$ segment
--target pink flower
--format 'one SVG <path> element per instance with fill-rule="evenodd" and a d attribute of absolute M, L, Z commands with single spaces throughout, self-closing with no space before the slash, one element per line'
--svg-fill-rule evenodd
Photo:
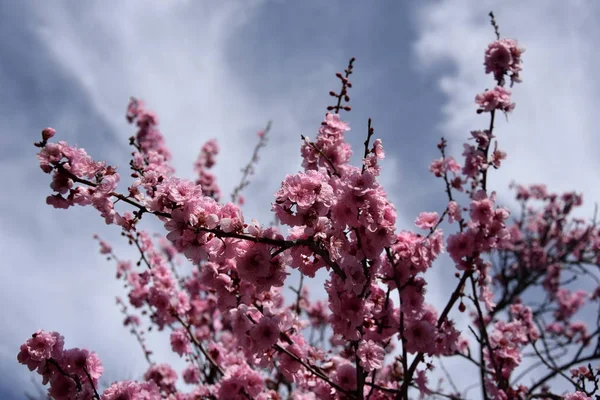
<path fill-rule="evenodd" d="M 461 209 L 457 202 L 455 201 L 450 201 L 448 205 L 448 219 L 449 223 L 451 223 L 455 221 L 457 222 L 461 220 L 462 218 L 461 213 Z"/>
<path fill-rule="evenodd" d="M 420 397 L 423 398 L 428 395 L 431 394 L 431 390 L 427 388 L 428 379 L 425 370 L 421 370 L 417 371 L 417 376 L 415 377 L 415 381 L 417 385 L 418 389 L 420 393 Z"/>
<path fill-rule="evenodd" d="M 265 350 L 276 344 L 279 338 L 280 332 L 277 319 L 269 317 L 262 317 L 257 324 L 250 329 L 250 337 L 254 340 L 253 344 L 257 350 Z"/>
<path fill-rule="evenodd" d="M 177 373 L 170 365 L 162 363 L 164 364 L 155 364 L 149 367 L 147 371 L 144 376 L 144 379 L 149 382 L 154 382 L 160 389 L 170 393 L 175 391 L 175 384 L 177 380 Z"/>
<path fill-rule="evenodd" d="M 349 124 L 341 120 L 340 114 L 334 113 L 327 113 L 325 119 L 324 125 L 333 135 L 334 133 L 350 131 Z"/>
<path fill-rule="evenodd" d="M 357 355 L 360 360 L 361 366 L 367 371 L 380 370 L 383 366 L 383 364 L 385 353 L 382 347 L 371 340 L 368 341 L 362 340 L 359 344 Z"/>
<path fill-rule="evenodd" d="M 456 263 L 460 263 L 463 257 L 467 257 L 473 254 L 473 252 L 475 249 L 475 243 L 473 235 L 469 233 L 460 232 L 449 236 L 447 240 L 447 250 L 452 258 Z"/>
<path fill-rule="evenodd" d="M 195 384 L 199 382 L 200 380 L 200 371 L 198 366 L 194 364 L 189 364 L 184 370 L 182 376 L 183 374 L 183 379 L 185 383 L 191 384 Z"/>
<path fill-rule="evenodd" d="M 74 348 L 64 351 L 62 361 L 67 363 L 71 368 L 72 371 L 77 373 L 78 375 L 85 376 L 85 371 L 90 374 L 95 384 L 101 376 L 104 368 L 97 354 L 93 352 L 91 353 L 85 349 Z"/>
<path fill-rule="evenodd" d="M 498 86 L 491 90 L 488 90 L 483 93 L 476 96 L 476 103 L 481 107 L 477 112 L 488 112 L 495 109 L 507 112 L 512 111 L 515 107 L 515 103 L 511 103 L 511 92 L 503 87 Z"/>
<path fill-rule="evenodd" d="M 587 294 L 584 290 L 579 290 L 575 292 L 572 292 L 564 288 L 558 290 L 556 295 L 559 307 L 559 309 L 555 311 L 555 315 L 558 320 L 566 320 L 570 318 L 584 305 L 587 298 Z"/>
<path fill-rule="evenodd" d="M 335 198 L 333 189 L 327 182 L 327 177 L 313 170 L 294 175 L 288 175 L 282 184 L 281 188 L 275 193 L 276 199 L 272 208 L 281 222 L 291 226 L 302 225 L 312 226 L 317 221 L 317 217 L 326 215 L 332 205 L 333 206 Z"/>
<path fill-rule="evenodd" d="M 269 246 L 262 244 L 247 243 L 237 247 L 238 258 L 237 267 L 237 272 L 240 278 L 251 284 L 255 285 L 259 291 L 269 291 L 272 286 L 280 287 L 288 274 L 285 270 L 284 259 L 282 255 L 272 257 Z"/>
<path fill-rule="evenodd" d="M 30 360 L 38 362 L 46 360 L 52 357 L 56 357 L 62 354 L 64 342 L 64 338 L 56 332 L 47 332 L 39 329 L 25 344 L 21 346 L 21 351 L 18 356 L 19 362 L 26 364 L 28 360 Z"/>
<path fill-rule="evenodd" d="M 255 371 L 249 368 L 248 364 L 244 364 L 240 365 L 235 365 L 228 369 L 225 376 L 222 379 L 217 398 L 221 399 L 242 400 L 250 398 L 255 398 L 262 392 L 265 385 L 263 378 Z"/>
<path fill-rule="evenodd" d="M 56 131 L 55 129 L 48 127 L 42 130 L 42 137 L 44 141 L 46 141 L 50 139 L 55 135 Z"/>
<path fill-rule="evenodd" d="M 435 160 L 430 164 L 429 171 L 433 173 L 436 177 L 442 177 L 445 171 L 444 163 L 444 159 L 440 158 Z"/>
<path fill-rule="evenodd" d="M 435 326 L 429 322 L 424 320 L 417 320 L 409 325 L 405 330 L 404 335 L 406 339 L 406 351 L 412 354 L 413 353 L 421 352 L 426 353 L 431 353 L 435 352 Z"/>
<path fill-rule="evenodd" d="M 102 393 L 101 400 L 119 400 L 123 399 L 136 400 L 161 400 L 162 398 L 158 388 L 154 382 L 138 382 L 125 380 L 127 381 L 116 382 L 112 384 Z"/>
<path fill-rule="evenodd" d="M 219 152 L 219 147 L 215 139 L 211 139 L 202 146 L 200 154 L 194 166 L 194 168 L 198 176 L 195 183 L 201 187 L 201 190 L 204 196 L 210 197 L 218 201 L 220 197 L 220 189 L 217 184 L 215 175 L 208 170 L 212 168 L 216 162 L 216 156 Z"/>
<path fill-rule="evenodd" d="M 171 333 L 170 338 L 171 346 L 173 351 L 181 356 L 182 356 L 191 352 L 190 341 L 187 332 L 184 328 L 178 328 Z"/>
<path fill-rule="evenodd" d="M 380 139 L 376 139 L 373 144 L 373 149 L 372 151 L 378 159 L 383 159 L 385 158 L 385 154 L 383 149 L 382 140 Z"/>
<path fill-rule="evenodd" d="M 576 391 L 576 392 L 568 394 L 564 396 L 564 400 L 591 400 L 593 399 L 585 394 L 585 393 L 580 391 Z"/>
<path fill-rule="evenodd" d="M 50 387 L 48 393 L 53 399 L 60 400 L 66 400 L 76 398 L 75 396 L 93 398 L 90 396 L 85 396 L 81 394 L 83 393 L 78 393 L 79 391 L 74 380 L 69 377 L 59 373 L 56 373 L 51 375 L 49 379 Z M 91 394 L 91 390 L 86 384 L 85 389 L 86 394 Z"/>
<path fill-rule="evenodd" d="M 471 208 L 470 215 L 473 222 L 479 223 L 483 225 L 486 225 L 490 223 L 493 216 L 493 203 L 489 198 L 484 198 L 480 200 L 473 200 L 471 203 Z"/>
<path fill-rule="evenodd" d="M 494 42 L 490 43 L 485 52 L 485 59 L 484 63 L 485 67 L 485 73 L 492 73 L 497 81 L 502 81 L 505 74 L 511 72 L 511 82 L 520 82 L 519 73 L 522 69 L 522 65 L 521 56 L 525 49 L 518 46 L 517 40 L 509 39 L 501 39 Z"/>
<path fill-rule="evenodd" d="M 341 388 L 349 391 L 356 390 L 357 383 L 356 378 L 356 371 L 355 367 L 347 363 L 343 363 L 336 368 L 334 382 L 340 386 Z"/>
<path fill-rule="evenodd" d="M 438 216 L 437 212 L 424 212 L 420 213 L 415 222 L 415 224 L 418 228 L 425 229 L 430 229 L 434 227 L 437 223 L 438 221 Z"/>
<path fill-rule="evenodd" d="M 283 353 L 280 359 L 279 368 L 287 377 L 291 379 L 291 375 L 296 373 L 302 368 L 302 364 L 290 356 L 286 353 Z M 298 338 L 297 341 L 299 343 L 289 344 L 285 346 L 286 351 L 294 355 L 299 359 L 303 358 L 307 347 L 303 340 L 302 336 L 295 336 L 294 339 Z"/>
<path fill-rule="evenodd" d="M 306 138 L 301 150 L 302 156 L 304 160 L 302 164 L 306 170 L 316 170 L 321 167 L 326 169 L 339 168 L 343 167 L 350 159 L 352 153 L 350 145 L 344 141 L 344 133 L 350 129 L 348 124 L 340 119 L 339 114 L 327 113 L 326 117 L 319 129 L 316 141 L 312 143 Z"/>

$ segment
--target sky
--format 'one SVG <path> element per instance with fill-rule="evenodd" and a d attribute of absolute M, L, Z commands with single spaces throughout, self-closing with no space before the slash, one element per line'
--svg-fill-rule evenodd
<path fill-rule="evenodd" d="M 173 163 L 179 176 L 193 178 L 193 164 L 204 141 L 216 137 L 221 149 L 215 171 L 225 195 L 235 186 L 257 140 L 256 133 L 271 119 L 271 138 L 246 194 L 245 217 L 269 224 L 272 195 L 286 175 L 300 170 L 300 134 L 313 138 L 331 100 L 327 92 L 339 88 L 334 73 L 345 68 L 350 57 L 356 57 L 351 94 L 353 111 L 345 115 L 352 128 L 347 137 L 360 154 L 370 116 L 386 151 L 381 182 L 398 209 L 398 229 L 410 229 L 419 211 L 441 211 L 445 203 L 441 184 L 426 169 L 438 154 L 435 145 L 442 135 L 450 141 L 450 153 L 458 157 L 471 130 L 485 128 L 488 119 L 475 113 L 474 95 L 494 85 L 482 66 L 484 49 L 494 38 L 487 14 L 494 10 L 502 36 L 516 38 L 525 46 L 523 82 L 512 90 L 517 107 L 507 120 L 499 118 L 496 131 L 501 147 L 509 154 L 506 163 L 489 178 L 502 204 L 513 205 L 508 185 L 513 179 L 524 184 L 544 182 L 553 191 L 577 190 L 585 195 L 581 216 L 591 217 L 594 202 L 600 201 L 595 114 L 600 104 L 600 81 L 595 78 L 600 62 L 593 39 L 600 37 L 600 4 L 591 0 L 480 1 L 466 0 L 392 2 L 248 0 L 210 1 L 93 0 L 77 3 L 72 1 L 0 0 L 0 166 L 5 181 L 0 203 L 0 294 L 3 322 L 0 326 L 0 399 L 21 399 L 25 390 L 34 391 L 28 369 L 15 363 L 18 348 L 36 329 L 56 330 L 65 336 L 67 347 L 85 347 L 99 353 L 109 380 L 138 377 L 147 367 L 135 340 L 124 328 L 113 298 L 125 293 L 114 277 L 114 267 L 99 255 L 94 232 L 109 240 L 118 255 L 134 255 L 115 227 L 106 226 L 93 209 L 55 210 L 45 204 L 50 179 L 38 168 L 32 144 L 46 125 L 57 129 L 57 138 L 84 148 L 95 158 L 128 170 L 128 138 L 135 132 L 123 118 L 130 95 L 142 99 L 160 116 L 160 127 L 173 154 Z M 452 290 L 445 284 L 454 272 L 451 264 L 442 261 L 431 272 L 428 301 L 438 305 Z M 177 363 L 165 337 L 152 337 L 150 343 L 159 359 Z M 319 280 L 310 285 L 315 296 L 323 296 Z"/>

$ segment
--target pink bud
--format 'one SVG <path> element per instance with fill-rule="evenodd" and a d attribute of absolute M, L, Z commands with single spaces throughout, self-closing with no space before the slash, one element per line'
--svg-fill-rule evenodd
<path fill-rule="evenodd" d="M 46 141 L 53 137 L 55 135 L 56 131 L 55 129 L 48 127 L 42 130 L 42 137 L 44 141 Z"/>

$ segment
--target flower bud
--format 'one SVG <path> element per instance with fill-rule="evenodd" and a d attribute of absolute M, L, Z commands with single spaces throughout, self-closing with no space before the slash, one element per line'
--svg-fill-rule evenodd
<path fill-rule="evenodd" d="M 44 141 L 46 141 L 53 137 L 55 135 L 56 131 L 55 129 L 48 127 L 42 130 L 42 137 Z"/>

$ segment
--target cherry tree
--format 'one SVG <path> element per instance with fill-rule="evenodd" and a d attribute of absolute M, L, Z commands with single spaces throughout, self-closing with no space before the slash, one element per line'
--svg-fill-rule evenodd
<path fill-rule="evenodd" d="M 500 168 L 508 155 L 498 146 L 502 135 L 495 131 L 495 119 L 515 110 L 510 91 L 521 79 L 523 48 L 513 39 L 501 38 L 493 13 L 489 13 L 496 38 L 484 51 L 484 72 L 493 78 L 494 87 L 475 95 L 475 106 L 483 121 L 482 129 L 467 133 L 461 161 L 447 154 L 447 142 L 442 137 L 429 171 L 438 179 L 445 209 L 417 214 L 414 231 L 397 231 L 396 210 L 378 179 L 385 154 L 382 141 L 376 138 L 373 122 L 369 119 L 360 166 L 350 164 L 353 151 L 345 136 L 350 129 L 341 114 L 349 111 L 354 57 L 337 77 L 341 87 L 328 93 L 333 99 L 314 140 L 301 137 L 302 172 L 285 176 L 270 206 L 277 223 L 247 221 L 241 209 L 243 194 L 269 136 L 270 123 L 258 135 L 258 141 L 239 183 L 227 202 L 212 171 L 220 150 L 216 140 L 206 141 L 194 166 L 198 178 L 194 181 L 177 178 L 156 116 L 141 100 L 131 99 L 125 117 L 138 129 L 130 141 L 133 151 L 129 164 L 132 180 L 124 194 L 116 191 L 122 175 L 109 163 L 96 161 L 83 149 L 53 141 L 56 130 L 44 128 L 37 155 L 42 171 L 51 175 L 52 194 L 45 201 L 54 207 L 92 206 L 107 224 L 116 225 L 140 257 L 131 261 L 114 252 L 111 245 L 98 237 L 100 252 L 116 265 L 116 277 L 128 287 L 127 299 L 116 298 L 126 326 L 137 339 L 149 366 L 142 381 L 120 380 L 101 390 L 99 384 L 104 368 L 96 352 L 67 346 L 59 332 L 36 331 L 21 347 L 16 359 L 40 375 L 51 399 L 177 399 L 407 399 L 417 397 L 468 399 L 468 387 L 458 387 L 449 373 L 440 384 L 431 377 L 443 367 L 442 360 L 452 358 L 479 372 L 471 380 L 483 399 L 599 399 L 600 387 L 600 275 L 600 233 L 594 218 L 589 221 L 573 217 L 573 211 L 582 204 L 582 196 L 574 192 L 558 194 L 541 185 L 512 185 L 520 208 L 512 214 L 498 202 L 493 186 L 493 170 Z M 437 309 L 428 302 L 426 273 L 445 251 L 453 265 L 437 262 L 437 268 L 454 268 L 456 279 L 448 284 L 445 307 Z M 171 350 L 188 362 L 183 372 L 155 359 L 144 337 L 152 328 L 169 332 Z M 312 300 L 305 282 L 326 270 L 326 300 Z M 292 269 L 301 274 L 292 301 L 287 303 L 282 292 Z M 144 216 L 161 221 L 165 230 L 155 235 L 142 229 L 139 223 Z M 461 327 L 455 316 L 467 315 L 469 323 Z M 446 223 L 452 232 L 442 232 L 441 224 Z M 558 389 L 557 382 L 568 385 L 568 390 Z M 183 390 L 179 376 L 191 389 Z M 595 316 L 584 321 L 579 319 L 583 314 Z M 184 259 L 192 268 L 181 267 Z"/>

